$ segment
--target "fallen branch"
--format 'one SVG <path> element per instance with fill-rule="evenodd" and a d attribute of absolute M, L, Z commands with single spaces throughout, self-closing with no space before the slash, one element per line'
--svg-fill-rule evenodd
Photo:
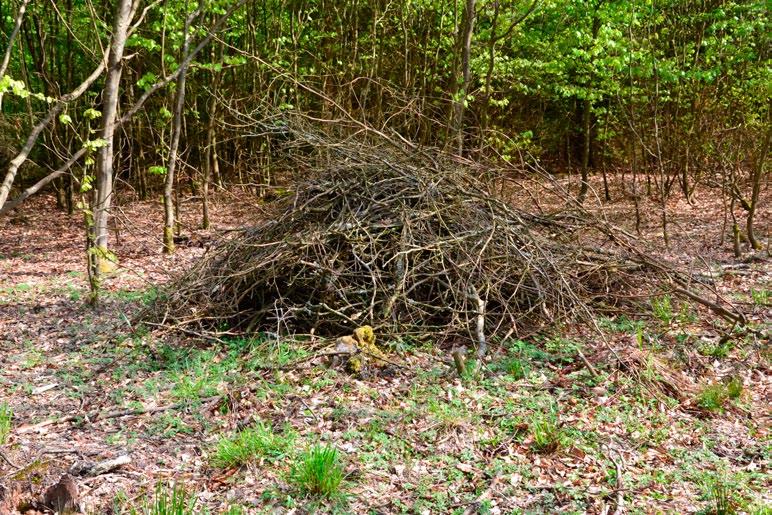
<path fill-rule="evenodd" d="M 621 515 L 625 512 L 624 485 L 623 475 L 624 469 L 624 459 L 620 452 L 607 446 L 608 452 L 608 457 L 615 467 L 616 477 L 616 503 L 614 515 Z M 619 454 L 619 461 L 615 460 L 613 456 L 614 451 Z"/>

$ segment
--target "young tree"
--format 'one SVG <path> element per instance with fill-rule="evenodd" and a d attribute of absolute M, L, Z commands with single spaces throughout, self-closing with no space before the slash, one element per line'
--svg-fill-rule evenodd
<path fill-rule="evenodd" d="M 89 240 L 89 269 L 93 295 L 98 295 L 100 273 L 112 269 L 112 261 L 108 249 L 108 222 L 113 192 L 114 137 L 120 94 L 120 83 L 122 71 L 122 63 L 129 27 L 138 2 L 132 6 L 132 0 L 116 0 L 113 29 L 107 67 L 107 75 L 103 91 L 103 104 L 101 137 L 102 145 L 97 156 L 96 181 L 93 202 L 93 223 Z"/>
<path fill-rule="evenodd" d="M 31 0 L 22 0 L 22 2 L 19 6 L 12 31 L 8 38 L 6 50 L 3 56 L 3 60 L 0 64 L 0 81 L 4 78 L 9 65 L 14 46 L 14 42 L 18 34 L 23 21 L 27 6 Z M 2 101 L 4 92 L 4 88 L 0 88 L 0 111 L 2 108 Z"/>
<path fill-rule="evenodd" d="M 189 60 L 190 46 L 190 24 L 200 14 L 201 8 L 185 18 L 183 33 L 182 57 L 177 82 L 174 111 L 173 112 L 171 138 L 168 164 L 165 182 L 164 195 L 164 226 L 163 237 L 164 253 L 171 254 L 175 251 L 174 235 L 175 215 L 173 198 L 172 194 L 178 158 L 178 151 L 184 113 L 186 78 Z"/>
<path fill-rule="evenodd" d="M 460 86 L 453 99 L 453 130 L 457 152 L 462 155 L 464 144 L 464 129 L 463 122 L 465 110 L 468 100 L 468 96 L 471 83 L 471 50 L 475 24 L 476 14 L 476 0 L 466 0 L 463 15 L 462 29 L 459 33 L 459 47 L 461 54 L 461 69 Z"/>

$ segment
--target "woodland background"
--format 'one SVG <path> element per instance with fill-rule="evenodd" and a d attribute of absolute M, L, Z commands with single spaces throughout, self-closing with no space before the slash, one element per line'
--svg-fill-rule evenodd
<path fill-rule="evenodd" d="M 772 132 L 772 39 L 768 1 L 701 0 L 0 0 L 0 471 L 0 513 L 42 514 L 76 508 L 89 514 L 342 513 L 770 513 L 770 266 L 769 149 Z M 355 346 L 360 370 L 337 360 L 341 343 Z"/>
<path fill-rule="evenodd" d="M 656 198 L 660 204 L 663 234 L 667 238 L 667 199 L 673 195 L 689 197 L 702 186 L 717 193 L 737 223 L 736 238 L 761 246 L 752 226 L 770 140 L 770 31 L 765 2 L 689 1 L 375 1 L 270 1 L 226 2 L 158 1 L 141 4 L 65 0 L 21 2 L 27 12 L 20 21 L 18 4 L 5 1 L 0 8 L 6 37 L 2 90 L 3 155 L 8 167 L 0 197 L 0 210 L 17 204 L 7 195 L 46 177 L 56 191 L 59 205 L 72 213 L 78 203 L 94 213 L 95 245 L 107 248 L 104 230 L 114 181 L 118 195 L 144 199 L 165 190 L 167 232 L 174 226 L 173 191 L 199 196 L 206 207 L 210 188 L 242 187 L 261 197 L 276 187 L 283 168 L 272 160 L 272 149 L 286 138 L 283 119 L 298 115 L 326 121 L 327 130 L 352 133 L 366 126 L 426 146 L 443 148 L 520 173 L 537 164 L 553 174 L 577 174 L 578 199 L 586 198 L 589 173 L 603 175 L 603 188 L 593 194 L 610 201 L 609 180 L 619 178 L 627 198 Z M 24 158 L 18 151 L 34 127 L 39 134 Z M 116 113 L 120 121 L 105 139 Z M 201 225 L 209 225 L 205 207 Z M 101 73 L 106 59 L 111 73 Z"/>

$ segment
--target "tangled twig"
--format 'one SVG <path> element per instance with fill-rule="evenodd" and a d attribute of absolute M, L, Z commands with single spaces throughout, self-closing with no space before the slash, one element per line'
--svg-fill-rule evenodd
<path fill-rule="evenodd" d="M 270 218 L 257 226 L 232 233 L 168 288 L 155 312 L 163 314 L 166 323 L 185 331 L 210 331 L 226 324 L 230 332 L 284 329 L 300 333 L 338 333 L 368 323 L 383 333 L 428 335 L 439 340 L 462 338 L 475 344 L 479 358 L 484 356 L 489 341 L 569 320 L 589 320 L 601 310 L 624 301 L 625 286 L 637 279 L 662 284 L 673 279 L 671 269 L 654 265 L 609 226 L 583 213 L 532 214 L 515 208 L 487 188 L 485 167 L 438 152 L 409 152 L 380 142 L 353 138 L 337 139 L 287 124 L 287 140 L 282 151 L 305 177 L 293 194 L 266 207 Z"/>

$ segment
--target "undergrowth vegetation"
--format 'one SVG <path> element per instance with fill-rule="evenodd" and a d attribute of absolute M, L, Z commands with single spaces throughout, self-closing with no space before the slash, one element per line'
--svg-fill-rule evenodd
<path fill-rule="evenodd" d="M 218 483 L 161 481 L 151 492 L 128 491 L 116 503 L 115 513 L 147 514 L 255 513 L 263 509 L 347 513 L 379 508 L 365 492 L 380 492 L 388 512 L 451 512 L 475 502 L 497 475 L 493 505 L 512 511 L 596 511 L 620 489 L 645 493 L 624 495 L 627 506 L 643 505 L 655 511 L 671 506 L 674 484 L 703 513 L 763 513 L 766 475 L 755 466 L 768 452 L 755 436 L 762 428 L 743 418 L 748 426 L 722 425 L 753 405 L 755 395 L 741 370 L 691 383 L 683 377 L 689 360 L 709 358 L 719 366 L 727 366 L 759 346 L 750 337 L 709 338 L 695 334 L 681 306 L 672 306 L 672 317 L 632 318 L 622 316 L 598 320 L 614 350 L 599 352 L 590 339 L 576 333 L 544 334 L 521 339 L 491 340 L 489 357 L 478 364 L 471 358 L 461 376 L 441 350 L 419 339 L 406 338 L 383 343 L 394 363 L 363 379 L 329 366 L 320 340 L 279 338 L 271 334 L 223 338 L 218 342 L 192 345 L 160 339 L 139 325 L 132 333 L 113 335 L 113 345 L 74 348 L 61 357 L 27 344 L 11 360 L 19 371 L 43 369 L 65 359 L 55 377 L 75 403 L 99 394 L 121 411 L 168 406 L 136 425 L 131 418 L 102 435 L 101 445 L 137 449 L 149 440 L 161 446 L 195 448 L 200 474 Z M 0 405 L 0 433 L 18 415 Z M 179 460 L 166 454 L 163 466 L 184 466 Z M 36 384 L 18 384 L 18 391 L 30 395 Z M 99 322 L 88 318 L 81 326 L 93 331 Z M 594 373 L 583 363 L 580 352 L 591 357 Z M 100 393 L 109 380 L 115 382 L 107 397 Z"/>
<path fill-rule="evenodd" d="M 13 416 L 13 411 L 7 402 L 3 401 L 0 405 L 0 445 L 6 444 L 9 434 L 10 434 Z"/>
<path fill-rule="evenodd" d="M 340 495 L 344 477 L 343 465 L 339 453 L 333 446 L 315 445 L 297 457 L 290 473 L 290 481 L 294 484 L 301 494 L 321 497 L 330 499 Z"/>
<path fill-rule="evenodd" d="M 290 429 L 281 435 L 277 434 L 265 424 L 259 423 L 253 427 L 244 429 L 229 437 L 221 437 L 218 442 L 213 452 L 211 460 L 214 467 L 225 468 L 244 465 L 262 459 L 274 459 L 282 457 L 293 444 L 295 436 Z"/>

